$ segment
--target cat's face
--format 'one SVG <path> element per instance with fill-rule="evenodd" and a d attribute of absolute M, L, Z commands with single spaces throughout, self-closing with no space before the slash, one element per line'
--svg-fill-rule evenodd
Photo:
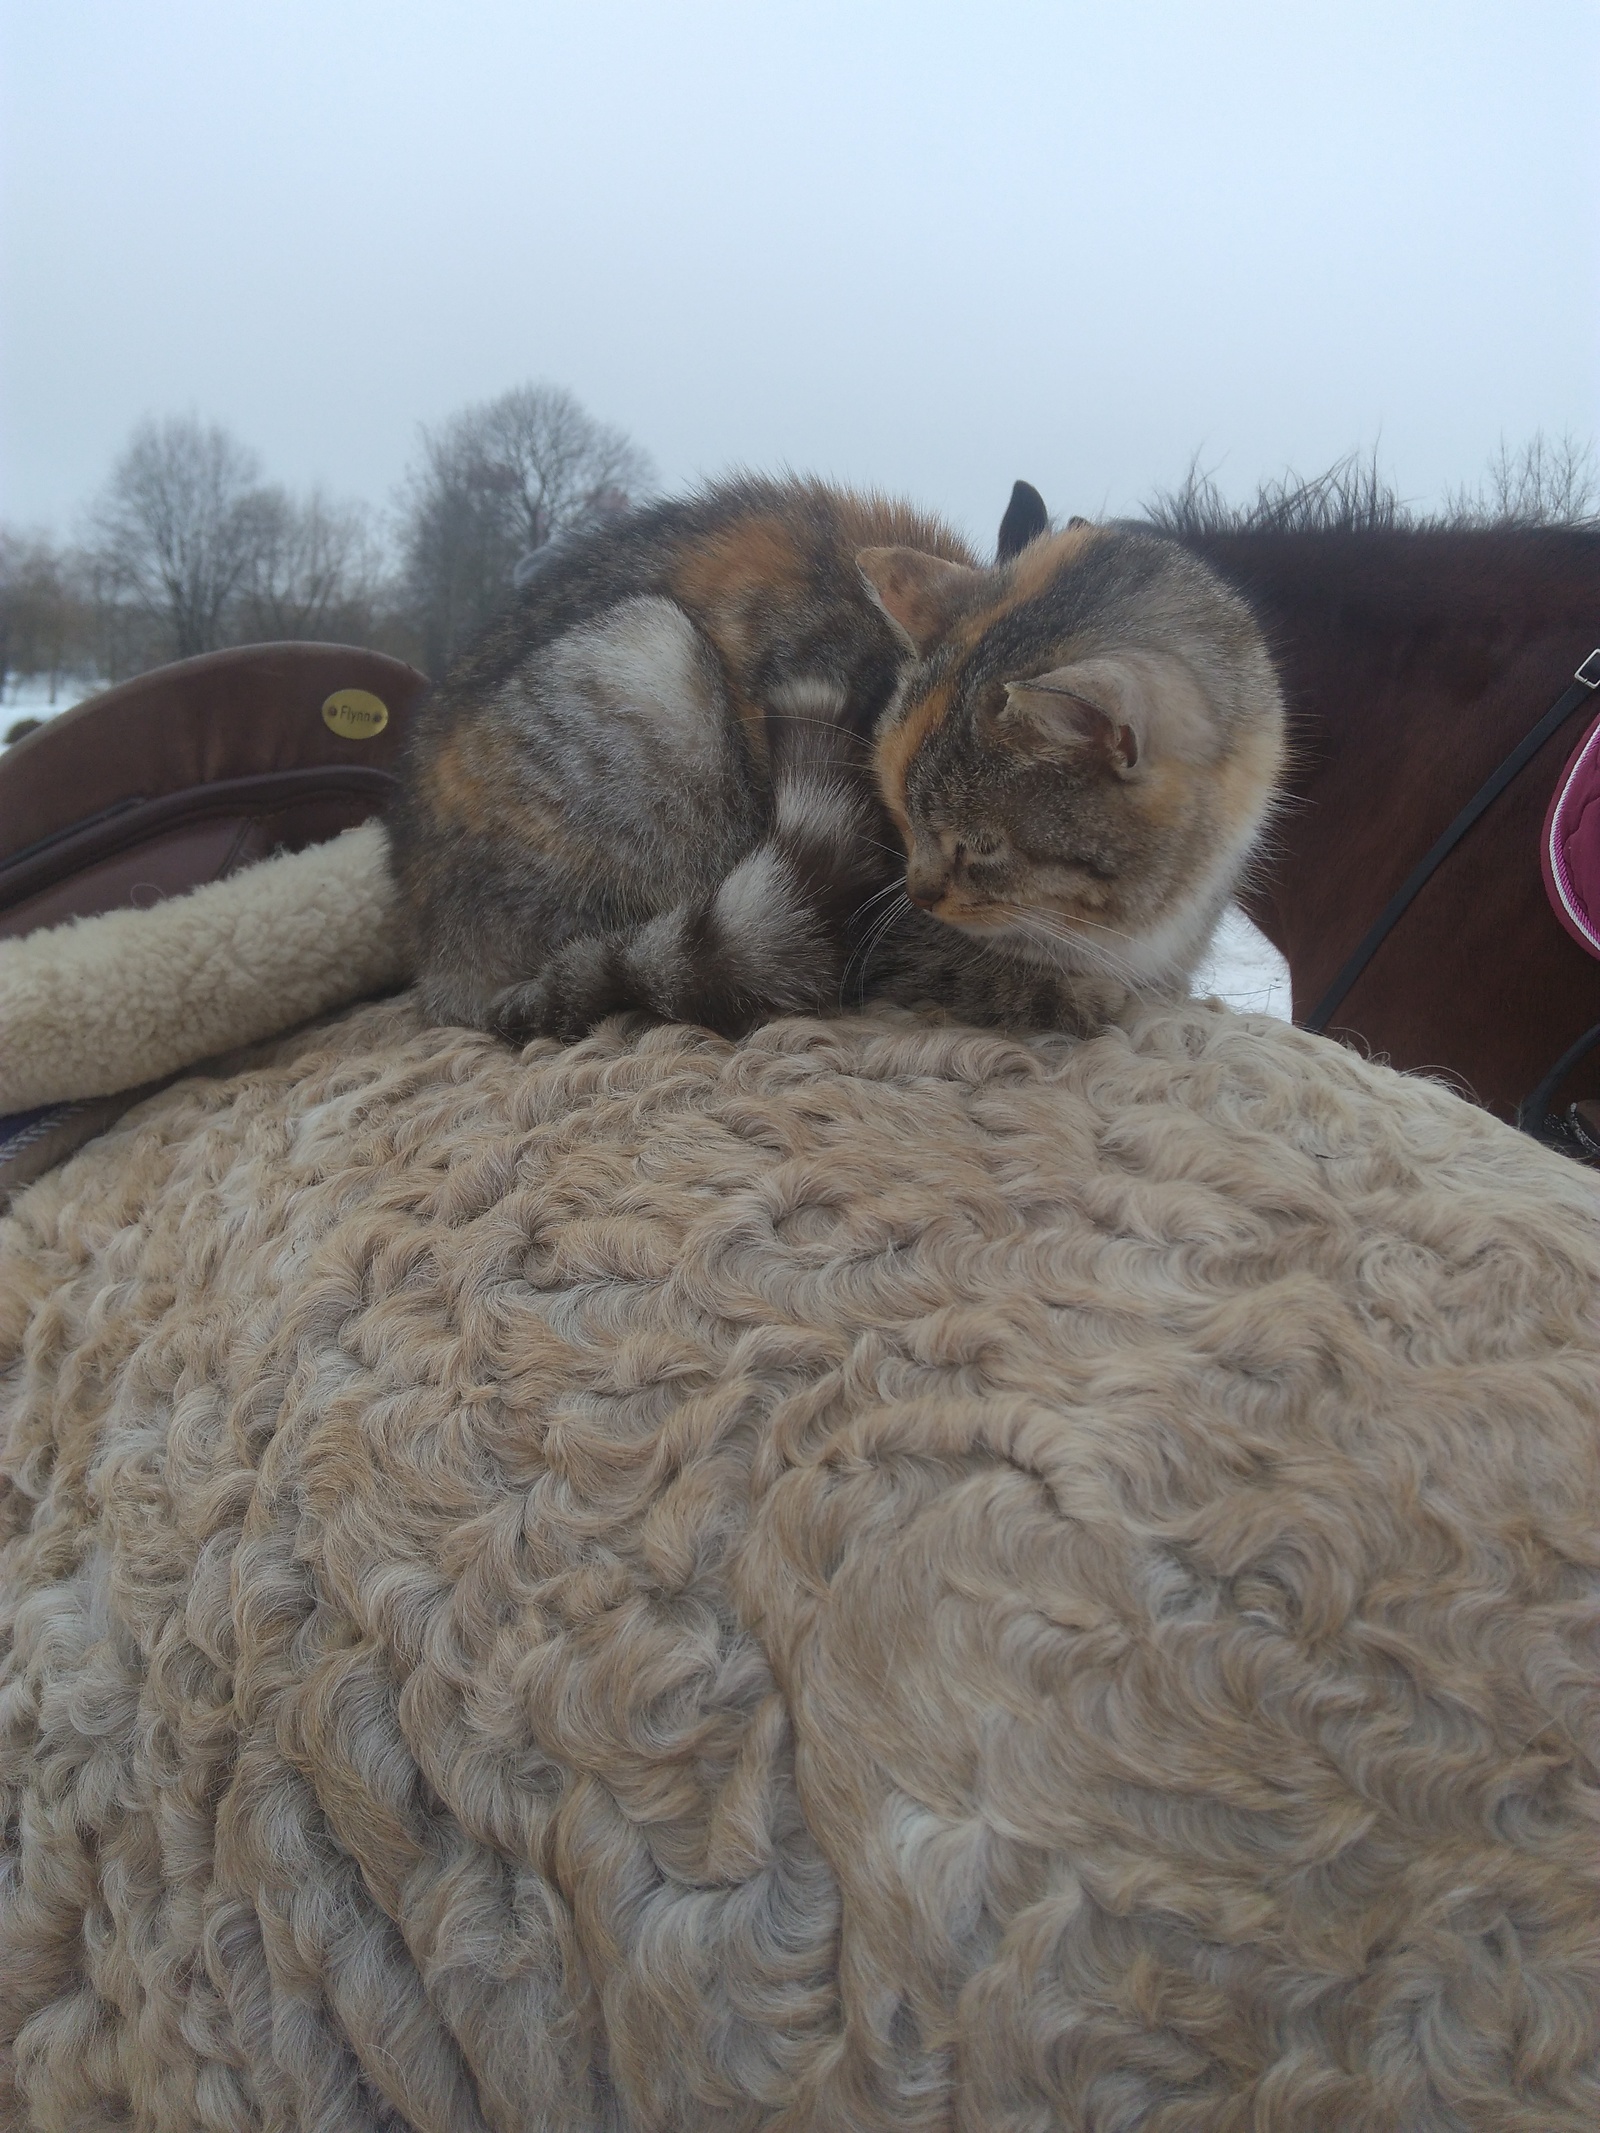
<path fill-rule="evenodd" d="M 908 895 L 934 918 L 1035 961 L 1160 985 L 1185 978 L 1260 831 L 1282 759 L 1282 712 L 1276 684 L 1259 632 L 1240 601 L 1187 552 L 1155 536 L 1089 527 L 1035 542 L 1005 569 L 973 571 L 907 550 L 866 550 L 859 563 L 875 598 L 918 653 L 878 731 L 875 759 L 881 794 L 906 843 Z"/>

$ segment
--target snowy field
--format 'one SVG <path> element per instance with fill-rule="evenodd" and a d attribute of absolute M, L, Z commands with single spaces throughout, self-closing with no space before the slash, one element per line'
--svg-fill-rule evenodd
<path fill-rule="evenodd" d="M 103 685 L 63 676 L 58 680 L 53 704 L 48 679 L 42 678 L 20 679 L 13 677 L 8 680 L 0 697 L 0 734 L 15 720 L 25 716 L 45 718 L 72 707 Z"/>
<path fill-rule="evenodd" d="M 1290 1020 L 1290 987 L 1287 966 L 1276 950 L 1240 911 L 1231 907 L 1219 929 L 1211 957 L 1196 975 L 1194 990 L 1197 996 L 1215 994 L 1236 1010 Z M 66 679 L 59 685 L 55 706 L 50 705 L 48 687 L 44 682 L 8 685 L 0 702 L 0 733 L 17 717 L 46 716 L 74 705 L 86 692 L 80 683 Z"/>
<path fill-rule="evenodd" d="M 1286 1021 L 1292 1020 L 1290 978 L 1287 964 L 1277 950 L 1237 907 L 1230 907 L 1219 926 L 1210 957 L 1196 974 L 1192 991 L 1199 997 L 1214 993 L 1239 1012 L 1263 1014 Z"/>

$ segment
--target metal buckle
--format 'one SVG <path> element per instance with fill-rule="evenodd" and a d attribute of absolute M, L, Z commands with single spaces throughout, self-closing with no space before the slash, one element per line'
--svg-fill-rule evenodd
<path fill-rule="evenodd" d="M 1596 648 L 1586 658 L 1575 671 L 1574 679 L 1591 689 L 1600 688 L 1600 648 Z"/>
<path fill-rule="evenodd" d="M 1593 1166 L 1600 1163 L 1600 1141 L 1576 1102 L 1569 1106 L 1560 1123 L 1565 1135 L 1567 1144 L 1562 1150 Z"/>

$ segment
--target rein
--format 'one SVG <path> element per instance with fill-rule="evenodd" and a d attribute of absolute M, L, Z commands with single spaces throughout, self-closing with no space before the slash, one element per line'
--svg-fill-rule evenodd
<path fill-rule="evenodd" d="M 1331 983 L 1303 1026 L 1321 1034 L 1381 944 L 1442 862 L 1557 729 L 1600 688 L 1600 651 L 1598 647 L 1580 664 L 1570 685 L 1533 729 L 1501 763 L 1405 879 Z M 1600 1040 L 1598 1031 L 1584 1045 Z"/>

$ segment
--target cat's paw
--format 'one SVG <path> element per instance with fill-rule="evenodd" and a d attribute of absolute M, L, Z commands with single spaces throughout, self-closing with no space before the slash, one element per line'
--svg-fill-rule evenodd
<path fill-rule="evenodd" d="M 614 945 L 602 938 L 583 938 L 569 943 L 547 962 L 536 977 L 501 990 L 490 1006 L 489 1029 L 504 1041 L 519 1046 L 541 1036 L 567 1043 L 578 1041 L 609 1014 L 636 1003 L 621 981 Z"/>
<path fill-rule="evenodd" d="M 570 1041 L 565 1031 L 555 1025 L 553 1007 L 541 978 L 504 988 L 491 1001 L 487 1018 L 489 1032 L 510 1045 L 519 1047 L 542 1035 Z"/>

